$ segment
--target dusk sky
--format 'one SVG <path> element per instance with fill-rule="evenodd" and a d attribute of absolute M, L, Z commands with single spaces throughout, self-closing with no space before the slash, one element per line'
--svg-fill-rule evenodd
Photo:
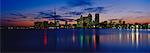
<path fill-rule="evenodd" d="M 32 22 L 38 20 L 35 18 L 40 18 L 42 17 L 38 17 L 40 13 L 44 13 L 45 14 L 41 16 L 50 16 L 54 10 L 55 9 L 56 9 L 57 15 L 61 16 L 61 18 L 67 18 L 76 19 L 80 17 L 80 15 L 86 16 L 90 13 L 93 14 L 93 19 L 95 13 L 99 13 L 100 15 L 100 21 L 103 21 L 113 19 L 123 19 L 130 23 L 137 22 L 142 23 L 146 23 L 146 22 L 150 23 L 150 0 L 1 0 L 1 21 L 2 23 L 6 23 L 11 25 L 15 24 L 16 25 L 31 25 L 34 23 Z"/>

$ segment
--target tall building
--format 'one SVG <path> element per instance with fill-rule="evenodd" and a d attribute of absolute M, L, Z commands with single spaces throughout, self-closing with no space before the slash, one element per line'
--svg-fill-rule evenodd
<path fill-rule="evenodd" d="M 42 22 L 34 22 L 34 26 L 37 27 L 41 27 Z"/>
<path fill-rule="evenodd" d="M 44 27 L 48 27 L 48 21 L 44 21 L 43 23 Z"/>
<path fill-rule="evenodd" d="M 88 19 L 88 28 L 91 28 L 93 24 L 92 17 L 92 16 L 89 12 Z"/>
<path fill-rule="evenodd" d="M 88 15 L 89 22 L 92 22 L 92 16 L 93 15 L 89 14 Z"/>
<path fill-rule="evenodd" d="M 99 14 L 95 14 L 95 27 L 99 27 Z"/>
<path fill-rule="evenodd" d="M 55 20 L 55 27 L 59 27 L 59 20 Z"/>
<path fill-rule="evenodd" d="M 49 26 L 48 23 L 48 21 L 43 21 L 45 22 L 34 22 L 34 26 L 38 28 L 45 27 L 45 28 Z"/>
<path fill-rule="evenodd" d="M 92 27 L 92 15 L 91 14 L 87 14 L 89 15 L 84 17 L 81 15 L 80 19 L 77 19 L 77 27 L 85 28 L 89 28 Z"/>
<path fill-rule="evenodd" d="M 68 26 L 68 21 L 65 21 L 65 28 L 69 27 Z"/>

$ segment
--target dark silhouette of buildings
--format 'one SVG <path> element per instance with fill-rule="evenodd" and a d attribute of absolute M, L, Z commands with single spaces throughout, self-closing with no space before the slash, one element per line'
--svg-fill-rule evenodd
<path fill-rule="evenodd" d="M 99 14 L 95 14 L 95 28 L 99 28 Z"/>
<path fill-rule="evenodd" d="M 68 24 L 69 21 L 65 20 L 66 19 L 62 20 L 64 19 L 60 20 L 59 20 L 54 17 L 55 19 L 54 18 L 54 23 L 52 22 L 49 23 L 48 21 L 38 22 L 34 22 L 35 25 L 33 26 L 41 28 L 42 27 L 47 28 L 47 27 L 62 28 L 117 28 L 120 29 L 118 28 L 128 29 L 126 28 L 131 29 L 133 28 L 136 29 L 138 28 L 139 29 L 143 28 L 141 29 L 146 29 L 150 28 L 150 24 L 146 23 L 142 24 L 138 23 L 132 24 L 126 23 L 124 20 L 120 19 L 113 19 L 101 22 L 100 21 L 100 16 L 97 12 L 95 15 L 95 19 L 94 17 L 95 20 L 92 20 L 93 17 L 92 14 L 89 13 L 88 16 L 82 16 L 81 14 L 80 18 L 75 20 L 77 23 L 78 24 Z M 65 21 L 65 24 L 64 25 L 59 23 L 59 21 L 63 21 L 61 20 Z M 53 14 L 56 15 L 56 13 Z"/>
<path fill-rule="evenodd" d="M 77 18 L 77 27 L 80 28 L 91 28 L 92 26 L 92 15 L 90 14 L 89 13 L 87 17 L 83 17 L 82 14 L 78 20 Z"/>

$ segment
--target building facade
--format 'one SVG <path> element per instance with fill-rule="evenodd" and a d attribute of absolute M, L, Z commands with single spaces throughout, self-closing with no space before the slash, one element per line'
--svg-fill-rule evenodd
<path fill-rule="evenodd" d="M 78 20 L 77 18 L 77 27 L 82 28 L 91 28 L 92 26 L 92 15 L 90 14 L 89 13 L 87 17 L 83 17 L 82 14 Z"/>
<path fill-rule="evenodd" d="M 98 28 L 99 26 L 99 14 L 95 14 L 95 27 Z"/>

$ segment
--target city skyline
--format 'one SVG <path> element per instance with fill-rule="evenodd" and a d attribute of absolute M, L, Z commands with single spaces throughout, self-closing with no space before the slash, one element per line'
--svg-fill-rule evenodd
<path fill-rule="evenodd" d="M 51 14 L 54 10 L 55 9 L 57 13 L 58 16 L 61 16 L 61 18 L 65 18 L 76 19 L 80 18 L 81 15 L 86 16 L 90 13 L 93 15 L 96 13 L 99 13 L 100 15 L 100 22 L 113 19 L 122 19 L 129 23 L 136 23 L 134 22 L 141 23 L 150 23 L 150 11 L 147 9 L 150 9 L 150 7 L 147 7 L 150 5 L 150 1 L 148 0 L 59 0 L 53 1 L 47 0 L 41 1 L 43 0 L 30 0 L 32 1 L 22 0 L 21 2 L 17 2 L 17 0 L 13 0 L 9 1 L 5 0 L 2 0 L 2 5 L 1 20 L 1 24 L 2 26 L 5 22 L 6 24 L 4 25 L 13 25 L 20 26 L 18 25 L 25 26 L 33 25 L 34 21 L 37 20 L 42 20 L 44 19 L 39 19 L 35 18 L 41 13 L 45 13 L 49 15 L 45 15 L 47 16 L 51 15 Z"/>

